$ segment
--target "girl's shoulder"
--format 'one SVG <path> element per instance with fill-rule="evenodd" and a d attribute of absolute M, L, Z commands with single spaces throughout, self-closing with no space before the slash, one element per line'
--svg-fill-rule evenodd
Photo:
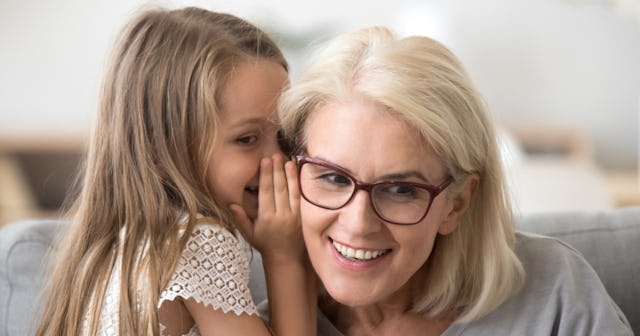
<path fill-rule="evenodd" d="M 195 224 L 194 231 L 199 230 L 208 230 L 216 232 L 225 231 L 231 234 L 228 228 L 227 228 L 218 220 L 212 217 L 198 216 L 196 219 Z"/>
<path fill-rule="evenodd" d="M 249 278 L 249 264 L 239 240 L 227 229 L 212 218 L 199 217 L 183 250 L 173 275 L 166 288 L 161 294 L 158 307 L 166 300 L 172 301 L 177 297 L 184 299 L 193 299 L 197 302 L 226 312 L 233 311 L 238 315 L 243 313 L 257 314 L 248 286 Z"/>
<path fill-rule="evenodd" d="M 215 219 L 210 217 L 198 217 L 190 235 L 186 248 L 197 246 L 207 248 L 211 245 L 217 247 L 223 247 L 227 250 L 232 249 L 232 250 L 241 249 L 241 241 L 235 234 L 225 227 Z M 181 230 L 181 234 L 185 231 Z"/>
<path fill-rule="evenodd" d="M 216 218 L 198 215 L 195 221 L 195 225 L 192 230 L 190 240 L 197 236 L 208 240 L 211 239 L 218 239 L 220 242 L 229 240 L 232 242 L 237 244 L 239 241 L 233 232 L 232 232 L 222 224 Z M 179 232 L 181 236 L 186 231 L 186 220 L 182 219 L 179 226 Z"/>

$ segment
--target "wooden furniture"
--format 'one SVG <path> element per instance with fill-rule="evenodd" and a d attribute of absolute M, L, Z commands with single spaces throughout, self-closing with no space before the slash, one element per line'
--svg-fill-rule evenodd
<path fill-rule="evenodd" d="M 605 170 L 597 164 L 592 145 L 587 135 L 580 130 L 567 125 L 531 124 L 505 124 L 505 130 L 519 146 L 520 155 L 507 166 L 507 176 L 511 185 L 516 208 L 523 212 L 541 212 L 575 210 L 604 210 L 609 208 L 640 205 L 640 180 L 636 170 Z"/>
<path fill-rule="evenodd" d="M 19 137 L 14 136 L 10 137 L 0 137 L 0 226 L 8 222 L 22 219 L 52 217 L 58 217 L 65 198 L 76 176 L 85 147 L 86 140 L 83 136 Z"/>
<path fill-rule="evenodd" d="M 640 177 L 637 170 L 617 170 L 615 171 L 608 171 L 606 174 L 606 178 L 609 190 L 614 200 L 616 206 L 620 207 L 629 206 L 640 206 Z"/>

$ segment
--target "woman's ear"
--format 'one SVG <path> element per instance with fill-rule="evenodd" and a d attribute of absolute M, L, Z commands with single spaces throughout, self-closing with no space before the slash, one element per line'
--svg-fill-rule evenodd
<path fill-rule="evenodd" d="M 469 206 L 472 198 L 480 182 L 478 174 L 472 174 L 467 180 L 458 194 L 453 198 L 451 207 L 439 227 L 438 232 L 439 234 L 446 235 L 451 233 L 456 229 Z"/>

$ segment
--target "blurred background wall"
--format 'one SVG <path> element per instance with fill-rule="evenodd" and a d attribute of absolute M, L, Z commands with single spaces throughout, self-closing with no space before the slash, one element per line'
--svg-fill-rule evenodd
<path fill-rule="evenodd" d="M 256 23 L 272 33 L 283 48 L 292 65 L 291 77 L 293 81 L 316 44 L 339 33 L 363 26 L 378 24 L 390 26 L 402 35 L 421 34 L 436 38 L 448 46 L 459 56 L 484 96 L 497 121 L 520 140 L 527 142 L 530 151 L 555 152 L 545 141 L 553 139 L 562 144 L 585 152 L 607 184 L 612 173 L 625 172 L 624 184 L 632 184 L 637 190 L 638 134 L 640 107 L 640 0 L 397 0 L 393 2 L 352 0 L 298 1 L 293 0 L 175 1 L 0 0 L 0 202 L 5 198 L 5 218 L 13 218 L 6 213 L 25 205 L 16 200 L 16 193 L 30 194 L 29 188 L 18 191 L 9 187 L 21 179 L 31 185 L 31 202 L 42 203 L 38 198 L 53 191 L 32 191 L 57 183 L 67 185 L 70 170 L 68 166 L 82 149 L 92 123 L 104 63 L 116 33 L 137 8 L 146 4 L 174 7 L 192 5 L 239 15 Z M 2 152 L 7 157 L 19 158 L 2 165 Z M 59 161 L 58 168 L 47 167 L 45 163 Z M 55 159 L 45 157 L 50 152 L 60 153 Z M 45 171 L 29 173 L 33 166 Z M 0 226 L 3 211 L 0 204 Z"/>

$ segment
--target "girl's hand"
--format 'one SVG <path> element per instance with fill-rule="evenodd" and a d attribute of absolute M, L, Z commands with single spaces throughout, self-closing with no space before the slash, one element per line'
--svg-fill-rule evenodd
<path fill-rule="evenodd" d="M 260 167 L 259 200 L 258 218 L 252 223 L 240 205 L 229 205 L 235 216 L 239 229 L 247 241 L 261 252 L 268 294 L 270 317 L 270 324 L 276 335 L 316 335 L 317 298 L 315 274 L 307 257 L 302 235 L 299 210 L 300 202 L 300 194 L 298 188 L 298 178 L 295 163 L 291 161 L 285 162 L 281 154 L 276 154 L 269 158 L 262 159 Z"/>
<path fill-rule="evenodd" d="M 275 154 L 270 158 L 262 158 L 260 166 L 259 201 L 258 217 L 252 224 L 242 207 L 233 203 L 230 208 L 235 216 L 238 228 L 248 242 L 261 252 L 263 258 L 287 261 L 293 257 L 299 260 L 305 256 L 305 250 L 301 230 L 299 211 L 300 195 L 298 188 L 298 180 L 296 167 L 293 161 L 284 161 L 282 154 Z"/>

